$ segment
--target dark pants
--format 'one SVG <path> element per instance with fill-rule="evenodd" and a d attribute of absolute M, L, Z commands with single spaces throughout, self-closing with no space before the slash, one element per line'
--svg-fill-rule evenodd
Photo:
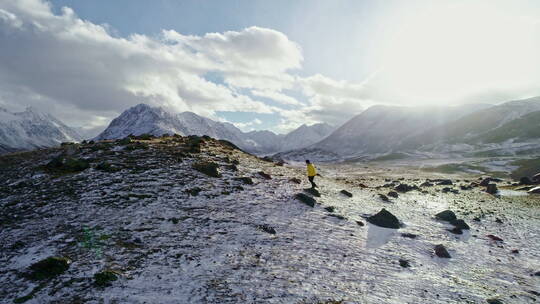
<path fill-rule="evenodd" d="M 309 181 L 311 184 L 312 188 L 316 188 L 317 186 L 314 181 L 315 176 L 308 176 Z"/>

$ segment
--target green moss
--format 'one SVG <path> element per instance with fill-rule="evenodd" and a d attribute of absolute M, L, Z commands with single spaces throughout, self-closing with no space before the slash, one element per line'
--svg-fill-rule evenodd
<path fill-rule="evenodd" d="M 118 278 L 116 274 L 114 272 L 110 271 L 101 271 L 103 272 L 96 273 L 94 276 L 94 283 L 96 286 L 103 287 L 112 286 L 111 282 L 116 281 Z"/>
<path fill-rule="evenodd" d="M 71 262 L 68 258 L 62 257 L 50 257 L 35 263 L 30 266 L 30 272 L 28 277 L 33 280 L 42 280 L 52 278 L 57 276 L 63 273 L 68 269 Z"/>

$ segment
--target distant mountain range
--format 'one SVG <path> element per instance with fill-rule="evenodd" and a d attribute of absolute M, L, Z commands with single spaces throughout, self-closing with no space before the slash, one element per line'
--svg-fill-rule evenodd
<path fill-rule="evenodd" d="M 129 135 L 151 134 L 159 136 L 165 134 L 196 135 L 200 136 L 207 135 L 219 139 L 229 140 L 248 152 L 266 154 L 303 148 L 319 141 L 332 132 L 334 128 L 327 124 L 317 124 L 310 126 L 304 125 L 286 135 L 276 134 L 269 131 L 253 131 L 245 133 L 230 123 L 224 122 L 219 122 L 203 117 L 191 112 L 184 112 L 176 114 L 170 113 L 159 107 L 154 107 L 144 104 L 140 104 L 125 111 L 111 122 L 109 126 L 102 133 L 96 137 L 96 140 L 115 139 L 123 138 Z"/>
<path fill-rule="evenodd" d="M 54 146 L 66 141 L 80 141 L 81 137 L 76 131 L 62 123 L 62 122 L 51 115 L 39 112 L 32 108 L 28 108 L 23 112 L 17 112 L 13 113 L 0 107 L 0 154 L 11 152 Z"/>
<path fill-rule="evenodd" d="M 274 155 L 277 158 L 298 160 L 308 158 L 319 160 L 331 160 L 361 158 L 371 159 L 396 153 L 431 156 L 452 155 L 511 155 L 517 153 L 540 154 L 540 96 L 531 99 L 507 102 L 496 106 L 486 105 L 469 105 L 454 107 L 419 107 L 373 106 L 354 117 L 321 141 L 307 147 Z"/>

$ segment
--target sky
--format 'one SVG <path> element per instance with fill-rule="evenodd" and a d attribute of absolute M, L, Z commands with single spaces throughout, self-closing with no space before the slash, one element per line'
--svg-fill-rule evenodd
<path fill-rule="evenodd" d="M 496 103 L 540 95 L 540 21 L 540 2 L 520 0 L 447 0 L 364 0 L 272 0 L 189 1 L 169 0 L 89 0 L 0 0 L 0 106 L 14 111 L 30 106 L 53 114 L 69 125 L 96 132 L 106 127 L 111 120 L 129 107 L 142 103 L 163 107 L 173 112 L 191 111 L 213 119 L 233 123 L 244 131 L 264 129 L 285 133 L 301 125 L 322 122 L 339 125 L 375 104 L 406 106 L 449 106 L 467 103 Z"/>

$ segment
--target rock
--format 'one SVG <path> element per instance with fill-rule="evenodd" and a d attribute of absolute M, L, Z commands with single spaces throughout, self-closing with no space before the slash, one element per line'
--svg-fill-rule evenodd
<path fill-rule="evenodd" d="M 529 190 L 528 193 L 536 194 L 540 194 L 540 186 L 538 187 L 536 187 Z"/>
<path fill-rule="evenodd" d="M 378 195 L 381 199 L 381 200 L 385 201 L 389 201 L 389 199 L 386 195 L 382 194 L 378 194 Z"/>
<path fill-rule="evenodd" d="M 261 224 L 263 225 L 257 225 L 257 229 L 261 230 L 262 231 L 266 232 L 270 234 L 276 234 L 276 230 L 272 227 L 266 224 Z"/>
<path fill-rule="evenodd" d="M 448 231 L 454 234 L 458 234 L 459 235 L 463 234 L 463 233 L 462 229 L 458 228 L 459 227 L 455 227 L 451 229 L 448 229 Z"/>
<path fill-rule="evenodd" d="M 498 191 L 496 184 L 495 184 L 489 183 L 491 184 L 488 184 L 485 191 L 490 194 L 496 194 Z"/>
<path fill-rule="evenodd" d="M 301 180 L 298 178 L 290 178 L 289 181 L 293 183 L 300 184 L 301 184 Z"/>
<path fill-rule="evenodd" d="M 407 192 L 414 190 L 416 190 L 419 188 L 416 186 L 411 186 L 407 184 L 402 183 L 400 184 L 394 188 L 395 191 L 404 193 Z"/>
<path fill-rule="evenodd" d="M 503 181 L 501 179 L 488 177 L 489 178 L 484 178 L 480 183 L 479 185 L 484 187 L 491 183 L 492 182 L 499 182 Z"/>
<path fill-rule="evenodd" d="M 386 194 L 390 197 L 397 198 L 399 197 L 399 194 L 398 193 L 394 191 L 391 191 Z"/>
<path fill-rule="evenodd" d="M 385 209 L 384 208 L 376 214 L 367 218 L 368 222 L 377 226 L 394 229 L 399 229 L 400 227 L 399 220 L 395 216 Z"/>
<path fill-rule="evenodd" d="M 448 179 L 443 179 L 445 180 L 441 180 L 436 184 L 439 185 L 453 185 L 453 184 L 452 180 Z"/>
<path fill-rule="evenodd" d="M 459 192 L 458 190 L 448 187 L 444 187 L 441 191 L 442 193 L 446 193 L 451 192 L 455 194 L 458 194 Z"/>
<path fill-rule="evenodd" d="M 299 193 L 295 195 L 295 198 L 299 200 L 303 203 L 311 207 L 314 207 L 316 203 L 316 200 L 310 196 L 307 195 L 303 193 Z"/>
<path fill-rule="evenodd" d="M 494 235 L 488 234 L 490 235 L 485 235 L 489 238 L 494 241 L 500 242 L 504 242 L 502 241 L 504 240 Z"/>
<path fill-rule="evenodd" d="M 187 189 L 186 188 L 185 192 L 192 196 L 198 196 L 198 194 L 203 190 L 199 187 L 193 187 L 195 188 Z"/>
<path fill-rule="evenodd" d="M 436 245 L 434 249 L 436 255 L 441 258 L 451 258 L 451 257 L 447 250 L 444 246 L 445 245 L 440 244 L 438 245 Z"/>
<path fill-rule="evenodd" d="M 538 271 L 534 273 L 534 276 L 540 276 L 540 271 Z"/>
<path fill-rule="evenodd" d="M 540 173 L 536 173 L 538 174 L 535 174 L 532 178 L 533 181 L 537 183 L 540 183 Z"/>
<path fill-rule="evenodd" d="M 273 178 L 268 174 L 262 171 L 259 171 L 258 174 L 265 179 L 269 180 Z"/>
<path fill-rule="evenodd" d="M 331 213 L 335 211 L 335 207 L 331 206 L 327 206 L 329 207 L 325 207 L 324 209 L 329 212 L 331 212 Z"/>
<path fill-rule="evenodd" d="M 335 217 L 341 220 L 346 220 L 346 217 L 343 216 L 338 214 L 329 214 L 329 216 Z"/>
<path fill-rule="evenodd" d="M 253 180 L 249 177 L 238 177 L 234 179 L 240 181 L 243 183 L 249 185 L 253 185 Z"/>
<path fill-rule="evenodd" d="M 341 190 L 340 193 L 345 195 L 346 196 L 351 197 L 354 195 L 346 190 Z"/>
<path fill-rule="evenodd" d="M 211 177 L 215 177 L 218 178 L 222 177 L 221 173 L 219 171 L 219 167 L 218 163 L 202 161 L 204 162 L 198 162 L 192 165 L 192 168 L 198 171 Z"/>
<path fill-rule="evenodd" d="M 486 299 L 486 302 L 489 304 L 503 304 L 505 303 L 501 300 L 496 298 L 489 298 L 491 299 Z"/>
<path fill-rule="evenodd" d="M 321 197 L 321 195 L 319 191 L 317 189 L 313 188 L 307 188 L 305 189 L 304 190 L 304 191 L 316 197 Z"/>
<path fill-rule="evenodd" d="M 365 225 L 362 221 L 356 220 L 355 223 L 356 221 L 357 225 L 361 226 L 361 227 Z"/>
<path fill-rule="evenodd" d="M 449 222 L 457 220 L 457 218 L 454 212 L 450 210 L 445 210 L 441 212 L 436 214 L 435 216 L 437 219 Z"/>
<path fill-rule="evenodd" d="M 533 184 L 533 182 L 529 177 L 525 176 L 523 177 L 521 177 L 519 183 L 521 185 L 529 185 Z"/>
<path fill-rule="evenodd" d="M 449 222 L 456 227 L 454 228 L 457 228 L 461 230 L 469 230 L 470 228 L 463 219 L 457 219 Z"/>
<path fill-rule="evenodd" d="M 402 233 L 401 236 L 407 238 L 416 239 L 414 238 L 418 237 L 418 235 L 410 233 Z"/>
<path fill-rule="evenodd" d="M 463 190 L 470 190 L 474 187 L 471 185 L 460 185 L 460 189 Z"/>
<path fill-rule="evenodd" d="M 49 257 L 33 264 L 29 267 L 30 271 L 28 277 L 33 280 L 40 280 L 49 279 L 57 276 L 63 273 L 68 269 L 71 262 L 68 258 L 62 257 Z"/>
<path fill-rule="evenodd" d="M 114 272 L 110 271 L 101 271 L 103 272 L 96 273 L 94 276 L 94 283 L 96 286 L 103 287 L 112 286 L 111 282 L 116 281 L 118 278 L 116 274 Z"/>
<path fill-rule="evenodd" d="M 502 219 L 498 218 L 496 218 L 495 222 L 499 224 L 502 224 L 503 223 Z"/>
<path fill-rule="evenodd" d="M 434 186 L 434 184 L 428 181 L 425 182 L 421 184 L 420 183 L 420 187 L 430 187 Z"/>
<path fill-rule="evenodd" d="M 519 250 L 518 249 L 514 249 L 510 251 L 512 252 L 511 253 L 515 254 L 519 254 Z"/>
<path fill-rule="evenodd" d="M 403 259 L 399 259 L 399 265 L 404 268 L 406 268 L 410 267 L 410 265 L 409 261 Z"/>

